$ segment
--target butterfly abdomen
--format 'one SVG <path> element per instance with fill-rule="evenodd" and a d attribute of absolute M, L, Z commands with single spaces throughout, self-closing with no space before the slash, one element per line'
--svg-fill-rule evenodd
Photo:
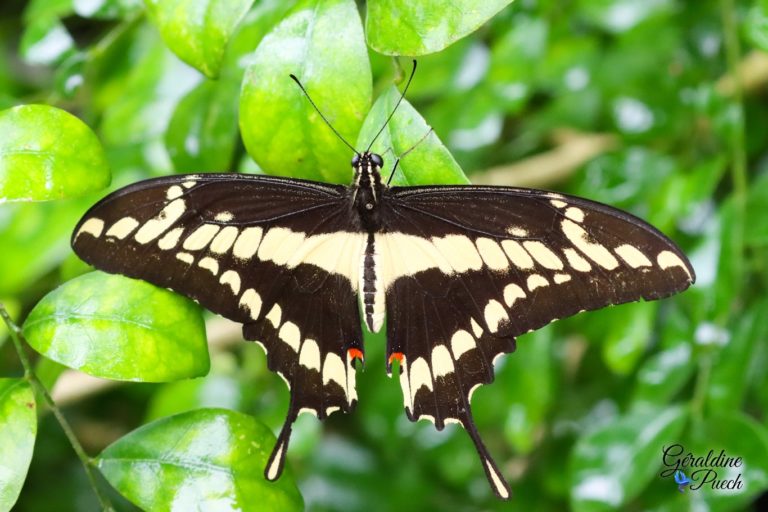
<path fill-rule="evenodd" d="M 380 273 L 377 275 L 377 267 L 376 263 L 379 255 L 376 249 L 375 242 L 375 238 L 373 234 L 369 234 L 362 262 L 360 290 L 366 325 L 371 332 L 379 332 L 383 323 L 385 312 L 385 292 Z"/>

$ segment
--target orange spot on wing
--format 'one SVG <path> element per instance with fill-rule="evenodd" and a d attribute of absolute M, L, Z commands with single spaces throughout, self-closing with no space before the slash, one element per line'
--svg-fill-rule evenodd
<path fill-rule="evenodd" d="M 401 365 L 404 357 L 403 353 L 399 352 L 395 352 L 390 355 L 389 361 L 390 365 L 392 364 L 394 360 L 397 360 Z"/>
<path fill-rule="evenodd" d="M 348 356 L 350 360 L 359 359 L 363 362 L 363 354 L 361 350 L 354 348 L 352 348 L 348 350 Z"/>

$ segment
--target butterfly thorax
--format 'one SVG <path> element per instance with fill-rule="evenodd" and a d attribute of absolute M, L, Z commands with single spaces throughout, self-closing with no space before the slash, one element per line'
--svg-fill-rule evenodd
<path fill-rule="evenodd" d="M 350 188 L 353 205 L 360 216 L 364 228 L 370 232 L 377 230 L 380 226 L 380 205 L 385 185 L 382 184 L 380 171 L 383 161 L 380 155 L 366 151 L 355 156 L 352 161 L 352 165 L 355 171 L 355 179 Z"/>

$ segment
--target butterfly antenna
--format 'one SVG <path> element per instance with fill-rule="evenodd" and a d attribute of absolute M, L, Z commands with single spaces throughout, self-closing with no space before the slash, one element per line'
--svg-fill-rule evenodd
<path fill-rule="evenodd" d="M 401 95 L 392 111 L 379 131 L 374 137 L 365 152 L 371 151 L 370 150 L 377 139 L 383 132 L 387 125 L 394 115 L 397 109 L 404 98 L 415 73 L 417 65 L 415 58 L 413 61 L 413 66 L 409 78 Z"/>
<path fill-rule="evenodd" d="M 322 119 L 336 135 L 340 140 L 356 154 L 360 154 L 351 144 L 346 141 L 343 137 L 334 127 L 323 114 L 314 102 L 304 87 L 295 75 L 289 74 L 290 78 L 294 80 L 306 97 L 312 106 Z"/>

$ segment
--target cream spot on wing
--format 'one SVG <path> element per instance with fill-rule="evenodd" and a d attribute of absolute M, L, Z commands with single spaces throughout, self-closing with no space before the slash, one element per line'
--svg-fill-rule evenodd
<path fill-rule="evenodd" d="M 417 393 L 421 387 L 425 387 L 432 392 L 433 388 L 432 378 L 428 363 L 424 358 L 420 357 L 415 360 L 410 369 L 410 378 L 411 400 L 413 402 Z"/>
<path fill-rule="evenodd" d="M 570 207 L 565 210 L 565 216 L 574 221 L 580 223 L 582 223 L 584 219 L 584 211 L 578 208 L 574 207 Z"/>
<path fill-rule="evenodd" d="M 330 351 L 326 356 L 323 366 L 323 384 L 325 385 L 332 381 L 334 381 L 340 385 L 346 396 L 347 393 L 346 376 L 345 366 L 344 363 L 339 355 Z"/>
<path fill-rule="evenodd" d="M 471 326 L 475 337 L 479 339 L 482 335 L 483 334 L 483 330 L 479 323 L 473 318 L 470 318 Z"/>
<path fill-rule="evenodd" d="M 219 266 L 217 261 L 213 258 L 209 257 L 205 257 L 198 261 L 198 266 L 205 269 L 209 270 L 214 276 L 218 274 L 219 270 Z"/>
<path fill-rule="evenodd" d="M 521 227 L 517 226 L 511 226 L 506 229 L 507 233 L 513 236 L 523 238 L 529 236 L 529 234 L 527 230 Z"/>
<path fill-rule="evenodd" d="M 548 269 L 555 270 L 559 270 L 563 269 L 563 263 L 546 245 L 538 241 L 526 241 L 522 243 L 525 248 L 539 264 Z"/>
<path fill-rule="evenodd" d="M 528 277 L 527 282 L 527 286 L 530 292 L 540 287 L 545 287 L 549 285 L 548 281 L 542 276 L 538 274 L 533 274 Z"/>
<path fill-rule="evenodd" d="M 262 300 L 259 294 L 254 289 L 250 288 L 244 291 L 238 304 L 249 311 L 250 317 L 254 320 L 258 319 L 262 305 Z"/>
<path fill-rule="evenodd" d="M 473 386 L 470 389 L 468 393 L 468 402 L 471 402 L 472 397 L 474 393 L 482 384 L 483 383 L 478 383 Z"/>
<path fill-rule="evenodd" d="M 557 208 L 565 208 L 567 205 L 568 204 L 564 202 L 559 200 L 554 199 L 556 200 L 550 200 L 550 203 Z"/>
<path fill-rule="evenodd" d="M 483 261 L 474 243 L 468 237 L 461 235 L 448 235 L 444 237 L 436 237 L 432 238 L 432 243 L 444 258 L 445 258 L 452 269 L 457 272 L 465 272 L 469 270 L 479 270 L 483 266 Z"/>
<path fill-rule="evenodd" d="M 241 280 L 239 274 L 235 271 L 231 270 L 227 270 L 221 275 L 219 283 L 228 285 L 231 289 L 233 294 L 238 295 L 241 285 Z"/>
<path fill-rule="evenodd" d="M 405 356 L 404 355 L 400 364 L 400 383 L 403 394 L 404 406 L 406 410 L 411 411 L 413 410 L 413 400 L 411 390 L 408 364 Z"/>
<path fill-rule="evenodd" d="M 554 282 L 557 284 L 562 284 L 567 282 L 571 280 L 571 276 L 568 274 L 557 273 L 559 274 L 555 274 L 554 278 Z"/>
<path fill-rule="evenodd" d="M 318 414 L 316 410 L 312 408 L 307 407 L 303 407 L 299 409 L 298 415 L 300 415 L 304 413 L 318 417 Z"/>
<path fill-rule="evenodd" d="M 355 368 L 352 363 L 353 359 L 349 357 L 346 365 L 347 375 L 347 397 L 350 404 L 357 399 L 356 382 L 356 372 Z"/>
<path fill-rule="evenodd" d="M 184 230 L 182 227 L 177 227 L 167 232 L 158 242 L 158 247 L 163 250 L 169 250 L 174 248 L 178 245 L 181 235 Z"/>
<path fill-rule="evenodd" d="M 451 339 L 451 349 L 453 353 L 454 359 L 458 360 L 465 353 L 475 348 L 476 346 L 476 342 L 470 333 L 465 330 L 458 330 L 453 335 Z"/>
<path fill-rule="evenodd" d="M 277 336 L 297 353 L 299 350 L 301 335 L 298 326 L 292 322 L 286 321 L 280 328 Z M 266 318 L 269 319 L 269 314 Z"/>
<path fill-rule="evenodd" d="M 436 345 L 432 351 L 432 366 L 435 378 L 447 375 L 455 371 L 455 369 L 453 361 L 449 352 L 445 345 Z"/>
<path fill-rule="evenodd" d="M 300 264 L 309 264 L 317 266 L 331 273 L 342 275 L 348 279 L 353 286 L 353 290 L 357 291 L 359 283 L 360 266 L 363 262 L 367 235 L 361 233 L 343 232 L 313 235 L 302 239 L 301 244 L 290 254 L 286 264 L 289 268 L 293 268 Z M 381 271 L 377 270 L 377 277 Z M 298 238 L 293 240 L 298 243 Z"/>
<path fill-rule="evenodd" d="M 184 200 L 180 199 L 176 199 L 165 206 L 156 217 L 149 220 L 138 230 L 135 236 L 136 241 L 142 244 L 145 244 L 155 239 L 167 230 L 182 216 L 186 209 L 186 204 Z"/>
<path fill-rule="evenodd" d="M 650 267 L 652 264 L 650 260 L 640 251 L 636 247 L 626 244 L 625 244 L 613 249 L 627 264 L 633 268 L 645 267 L 646 266 Z"/>
<path fill-rule="evenodd" d="M 518 284 L 511 283 L 505 287 L 503 292 L 504 300 L 508 307 L 511 307 L 519 299 L 525 298 L 526 294 L 522 288 Z"/>
<path fill-rule="evenodd" d="M 484 318 L 489 327 L 490 331 L 496 333 L 498 330 L 501 323 L 509 321 L 507 314 L 502 304 L 495 300 L 490 300 L 484 310 Z"/>
<path fill-rule="evenodd" d="M 176 258 L 183 262 L 191 265 L 194 261 L 194 259 L 192 255 L 188 253 L 183 252 L 179 252 L 176 254 Z"/>
<path fill-rule="evenodd" d="M 190 180 L 182 183 L 182 185 L 183 187 L 188 189 L 193 187 L 196 183 L 196 181 Z"/>
<path fill-rule="evenodd" d="M 590 263 L 586 260 L 575 250 L 571 248 L 565 248 L 564 253 L 569 265 L 576 270 L 582 272 L 589 272 L 592 268 Z"/>
<path fill-rule="evenodd" d="M 104 226 L 103 220 L 96 218 L 91 218 L 84 222 L 75 238 L 75 240 L 83 233 L 87 233 L 97 238 L 101 236 Z"/>
<path fill-rule="evenodd" d="M 223 223 L 230 222 L 234 217 L 234 216 L 231 212 L 227 211 L 224 211 L 217 213 L 214 218 L 215 221 L 220 222 L 225 222 Z"/>
<path fill-rule="evenodd" d="M 503 251 L 497 242 L 489 238 L 478 238 L 476 241 L 478 251 L 486 265 L 493 270 L 502 270 L 508 268 L 508 261 Z"/>
<path fill-rule="evenodd" d="M 226 253 L 233 245 L 239 234 L 239 228 L 232 226 L 226 226 L 214 237 L 210 245 L 210 251 L 214 253 L 221 254 Z"/>
<path fill-rule="evenodd" d="M 172 185 L 174 186 L 169 187 L 167 191 L 166 196 L 168 200 L 173 200 L 178 198 L 182 196 L 184 192 L 182 188 L 181 187 L 177 185 Z"/>
<path fill-rule="evenodd" d="M 505 499 L 509 498 L 509 492 L 501 476 L 497 472 L 489 460 L 484 460 L 489 473 L 491 475 L 491 479 L 495 489 L 498 495 Z"/>
<path fill-rule="evenodd" d="M 611 270 L 615 269 L 619 264 L 618 260 L 614 257 L 608 249 L 599 243 L 594 243 L 589 241 L 587 232 L 579 225 L 570 220 L 564 219 L 561 224 L 563 232 L 570 241 L 589 258 L 602 267 Z"/>
<path fill-rule="evenodd" d="M 670 251 L 663 251 L 658 254 L 657 258 L 657 262 L 660 268 L 665 269 L 676 266 L 681 267 L 686 273 L 691 280 L 692 276 L 687 267 L 681 258 L 676 254 Z"/>
<path fill-rule="evenodd" d="M 274 304 L 274 305 L 265 318 L 270 321 L 276 329 L 281 323 L 282 311 L 278 304 Z"/>
<path fill-rule="evenodd" d="M 429 269 L 438 268 L 443 274 L 453 274 L 453 268 L 448 258 L 434 244 L 431 240 L 419 236 L 409 235 L 402 233 L 377 233 L 375 237 L 375 244 L 380 250 L 382 255 L 380 268 L 383 285 L 386 289 L 399 278 L 403 276 L 410 276 Z"/>
<path fill-rule="evenodd" d="M 220 229 L 219 226 L 212 224 L 203 224 L 190 234 L 184 241 L 182 247 L 187 250 L 201 250 L 207 246 Z"/>
<path fill-rule="evenodd" d="M 234 244 L 233 251 L 233 255 L 237 258 L 243 260 L 247 260 L 253 257 L 257 252 L 262 236 L 264 230 L 260 227 L 247 227 L 240 232 L 240 234 Z"/>
<path fill-rule="evenodd" d="M 274 481 L 277 477 L 281 462 L 282 458 L 282 454 L 284 447 L 284 443 L 281 442 L 269 467 L 267 471 L 267 480 Z"/>
<path fill-rule="evenodd" d="M 285 265 L 305 240 L 305 235 L 286 228 L 275 227 L 268 230 L 264 235 L 258 250 L 258 258 L 263 261 L 272 261 L 277 264 L 281 265 Z"/>
<path fill-rule="evenodd" d="M 299 359 L 299 364 L 313 370 L 320 371 L 320 351 L 317 342 L 311 339 L 307 339 L 302 343 Z"/>
<path fill-rule="evenodd" d="M 137 220 L 131 217 L 123 217 L 113 224 L 106 233 L 106 236 L 114 237 L 123 240 L 140 224 Z"/>
<path fill-rule="evenodd" d="M 517 267 L 521 269 L 531 269 L 535 266 L 533 260 L 527 251 L 525 250 L 521 244 L 516 241 L 510 240 L 503 240 L 501 245 L 511 262 Z"/>
<path fill-rule="evenodd" d="M 335 412 L 339 411 L 341 408 L 338 406 L 331 406 L 326 408 L 326 416 L 329 416 Z"/>

